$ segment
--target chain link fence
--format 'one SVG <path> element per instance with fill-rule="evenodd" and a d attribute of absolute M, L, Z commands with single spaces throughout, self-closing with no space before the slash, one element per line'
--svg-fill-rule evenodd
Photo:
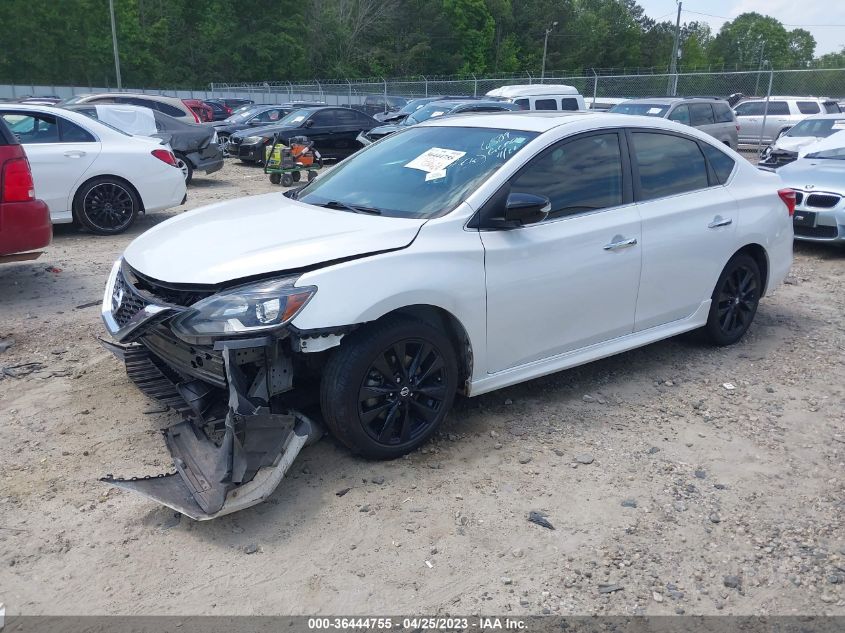
<path fill-rule="evenodd" d="M 594 72 L 577 75 L 551 72 L 542 78 L 527 73 L 489 77 L 436 77 L 374 78 L 362 80 L 324 80 L 240 83 L 213 83 L 201 89 L 177 90 L 124 87 L 123 91 L 170 95 L 182 98 L 207 99 L 217 97 L 250 99 L 258 103 L 281 103 L 291 101 L 318 101 L 333 105 L 359 105 L 369 97 L 483 96 L 491 90 L 508 85 L 548 83 L 573 85 L 583 95 L 588 105 L 601 101 L 654 96 L 726 96 L 737 93 L 749 96 L 785 95 L 830 97 L 840 101 L 845 100 L 845 69 L 761 70 L 756 71 L 679 73 L 675 74 L 602 74 Z M 55 96 L 65 99 L 78 94 L 115 91 L 107 87 L 49 86 L 45 85 L 0 85 L 0 99 L 16 99 L 28 96 Z"/>

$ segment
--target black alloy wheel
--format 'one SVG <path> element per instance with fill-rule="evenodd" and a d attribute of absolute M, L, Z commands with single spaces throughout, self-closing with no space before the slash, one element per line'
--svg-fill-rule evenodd
<path fill-rule="evenodd" d="M 427 342 L 417 339 L 406 339 L 396 343 L 379 354 L 370 366 L 359 391 L 359 416 L 365 431 L 376 443 L 387 446 L 403 445 L 426 433 L 437 419 L 447 394 L 445 362 L 439 351 Z"/>
<path fill-rule="evenodd" d="M 375 459 L 393 459 L 418 448 L 437 430 L 451 407 L 458 384 L 458 363 L 453 343 L 442 330 L 429 323 L 405 316 L 389 316 L 347 335 L 325 364 L 321 382 L 321 407 L 324 419 L 332 434 L 356 453 Z"/>
<path fill-rule="evenodd" d="M 126 183 L 108 177 L 94 179 L 79 189 L 74 201 L 74 217 L 88 229 L 97 234 L 110 235 L 121 233 L 130 227 L 134 222 L 141 207 L 137 195 Z"/>
<path fill-rule="evenodd" d="M 740 340 L 750 326 L 756 313 L 762 291 L 762 285 L 759 267 L 753 258 L 742 253 L 731 259 L 723 271 L 711 298 L 711 306 L 706 329 L 708 335 L 712 342 L 718 345 L 729 345 Z"/>

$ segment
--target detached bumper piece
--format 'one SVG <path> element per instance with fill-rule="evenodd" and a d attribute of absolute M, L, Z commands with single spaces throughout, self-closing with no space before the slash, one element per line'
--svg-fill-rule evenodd
<path fill-rule="evenodd" d="M 319 439 L 323 432 L 316 424 L 298 412 L 271 413 L 267 391 L 255 388 L 265 373 L 251 379 L 235 361 L 249 349 L 240 344 L 221 344 L 227 394 L 225 417 L 205 417 L 216 408 L 211 401 L 220 400 L 221 390 L 203 381 L 186 377 L 142 344 L 118 345 L 102 341 L 106 347 L 125 362 L 128 375 L 144 393 L 183 413 L 185 420 L 163 430 L 164 440 L 174 460 L 175 473 L 150 477 L 124 479 L 107 476 L 102 481 L 121 488 L 132 490 L 196 520 L 208 520 L 261 503 L 275 490 L 304 446 Z M 216 429 L 213 440 L 208 435 L 208 428 Z"/>

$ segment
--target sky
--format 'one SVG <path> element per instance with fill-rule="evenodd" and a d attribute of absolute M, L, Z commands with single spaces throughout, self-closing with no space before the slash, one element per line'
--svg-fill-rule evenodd
<path fill-rule="evenodd" d="M 683 0 L 682 22 L 697 21 L 708 22 L 716 35 L 725 21 L 747 12 L 756 12 L 776 18 L 783 23 L 789 31 L 799 26 L 810 32 L 817 41 L 816 55 L 840 51 L 845 45 L 845 3 L 841 0 Z M 668 20 L 674 22 L 677 10 L 676 0 L 637 0 L 648 16 L 659 21 Z"/>

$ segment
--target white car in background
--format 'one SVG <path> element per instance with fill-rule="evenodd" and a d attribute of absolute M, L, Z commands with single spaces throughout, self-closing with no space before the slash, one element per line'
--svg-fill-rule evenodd
<path fill-rule="evenodd" d="M 47 106 L 0 104 L 0 115 L 23 145 L 31 165 L 37 197 L 47 202 L 53 224 L 77 222 L 94 233 L 105 235 L 121 233 L 133 224 L 139 213 L 166 209 L 182 204 L 186 198 L 185 179 L 171 150 L 158 139 L 131 135 L 79 113 Z"/>
<path fill-rule="evenodd" d="M 258 503 L 270 494 L 307 440 L 320 438 L 318 427 L 296 410 L 311 401 L 334 436 L 356 453 L 375 459 L 395 458 L 418 448 L 435 432 L 448 413 L 456 393 L 474 396 L 615 354 L 691 330 L 702 329 L 712 343 L 723 346 L 739 341 L 752 323 L 760 299 L 781 284 L 792 262 L 794 191 L 782 189 L 778 175 L 760 170 L 712 137 L 696 129 L 660 119 L 615 114 L 508 112 L 432 118 L 374 143 L 299 190 L 227 201 L 182 214 L 154 227 L 133 241 L 112 269 L 102 304 L 102 317 L 115 343 L 109 344 L 139 388 L 186 415 L 184 421 L 167 429 L 165 437 L 179 474 L 108 482 L 140 492 L 194 518 L 207 519 Z"/>

